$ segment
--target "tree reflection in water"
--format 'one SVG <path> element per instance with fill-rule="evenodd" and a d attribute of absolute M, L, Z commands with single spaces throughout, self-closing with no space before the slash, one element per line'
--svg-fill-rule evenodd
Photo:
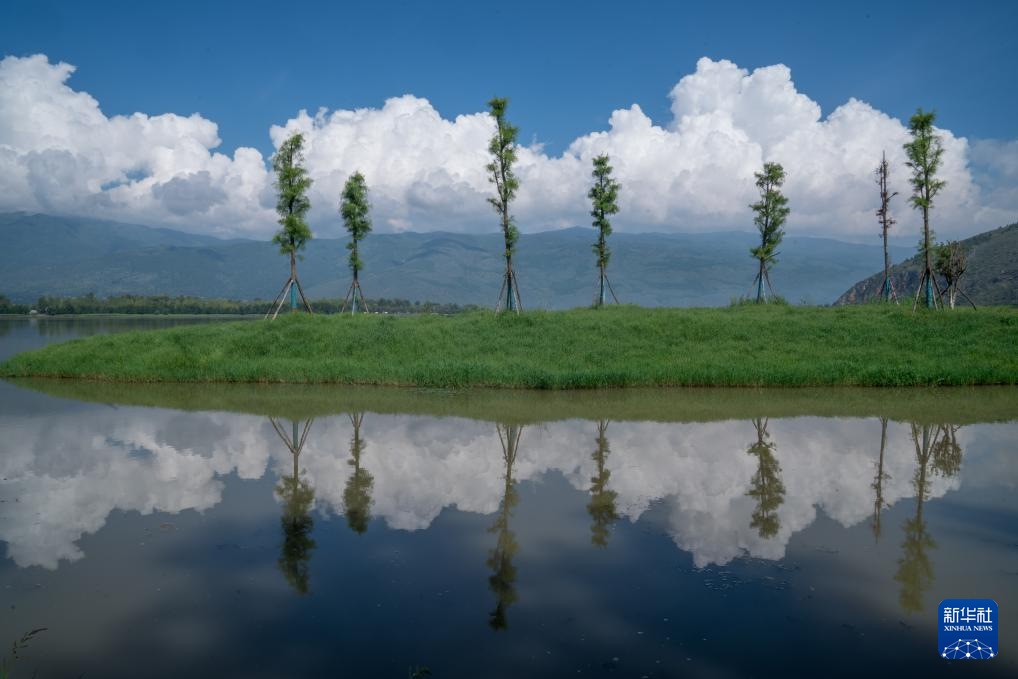
<path fill-rule="evenodd" d="M 350 444 L 351 458 L 349 462 L 353 470 L 347 481 L 343 496 L 346 519 L 349 527 L 355 532 L 359 534 L 366 532 L 371 519 L 370 511 L 372 500 L 373 476 L 361 466 L 361 457 L 366 445 L 361 437 L 360 430 L 365 415 L 361 412 L 349 415 L 353 429 L 353 433 Z"/>
<path fill-rule="evenodd" d="M 508 626 L 506 613 L 509 606 L 517 600 L 515 587 L 516 571 L 512 559 L 519 547 L 510 526 L 511 510 L 519 502 L 513 473 L 522 427 L 518 425 L 504 425 L 498 424 L 497 429 L 502 448 L 505 467 L 503 496 L 497 519 L 488 531 L 498 535 L 495 548 L 490 551 L 487 566 L 492 569 L 492 574 L 489 578 L 489 586 L 496 598 L 495 608 L 489 614 L 489 625 L 496 630 L 505 630 Z"/>
<path fill-rule="evenodd" d="M 875 542 L 878 542 L 882 531 L 881 522 L 882 511 L 889 506 L 884 500 L 883 489 L 883 483 L 891 478 L 884 470 L 885 455 L 887 436 L 888 417 L 881 417 L 881 436 L 877 472 L 871 487 L 874 491 L 874 506 L 872 524 L 872 529 Z"/>
<path fill-rule="evenodd" d="M 746 452 L 758 458 L 758 468 L 752 479 L 751 488 L 746 494 L 756 500 L 756 507 L 752 515 L 751 527 L 756 528 L 761 538 L 773 538 L 780 530 L 780 519 L 777 512 L 784 500 L 785 489 L 781 479 L 781 468 L 774 454 L 775 444 L 769 441 L 770 436 L 767 430 L 768 418 L 758 418 L 753 420 L 757 435 L 757 440 Z"/>
<path fill-rule="evenodd" d="M 962 450 L 956 439 L 957 425 L 935 425 L 911 423 L 911 436 L 914 446 L 917 466 L 913 481 L 916 500 L 915 514 L 903 524 L 904 539 L 895 579 L 900 583 L 899 604 L 905 613 L 914 613 L 923 611 L 923 595 L 932 585 L 935 578 L 928 550 L 936 549 L 936 543 L 927 531 L 927 525 L 923 514 L 924 504 L 930 490 L 930 474 L 938 474 L 948 479 L 957 474 L 961 466 Z"/>
<path fill-rule="evenodd" d="M 591 499 L 587 506 L 587 510 L 591 518 L 591 543 L 599 547 L 606 547 L 608 543 L 611 525 L 618 519 L 616 504 L 617 492 L 608 489 L 608 483 L 611 473 L 606 467 L 606 462 L 610 452 L 610 446 L 606 436 L 608 420 L 599 420 L 598 425 L 597 447 L 591 458 L 596 462 L 596 475 L 590 479 L 592 484 L 590 491 Z"/>
<path fill-rule="evenodd" d="M 313 419 L 306 420 L 298 437 L 298 422 L 292 421 L 292 436 L 288 436 L 278 421 L 270 417 L 271 424 L 292 455 L 293 468 L 291 476 L 281 478 L 274 491 L 282 503 L 281 527 L 283 536 L 280 558 L 277 563 L 280 570 L 293 589 L 301 595 L 309 592 L 309 561 L 316 542 L 310 537 L 314 522 L 310 514 L 315 498 L 314 490 L 308 482 L 300 478 L 299 459 L 307 439 Z"/>

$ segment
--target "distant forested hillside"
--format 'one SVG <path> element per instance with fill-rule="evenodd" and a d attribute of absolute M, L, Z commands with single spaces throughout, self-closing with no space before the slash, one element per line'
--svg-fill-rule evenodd
<path fill-rule="evenodd" d="M 15 302 L 34 303 L 42 296 L 166 295 L 245 300 L 274 297 L 287 276 L 287 263 L 271 243 L 246 240 L 222 240 L 164 229 L 79 218 L 15 213 L 0 215 L 0 292 Z M 717 306 L 747 293 L 756 270 L 748 252 L 756 237 L 749 232 L 725 232 L 706 234 L 613 234 L 610 279 L 621 301 L 649 306 Z M 502 277 L 501 237 L 494 224 L 489 233 L 476 235 L 443 232 L 372 234 L 363 242 L 363 288 L 368 297 L 493 306 Z M 589 305 L 593 299 L 597 277 L 590 247 L 595 238 L 594 228 L 576 228 L 522 235 L 515 264 L 525 308 L 565 308 Z M 883 261 L 879 244 L 856 245 L 828 239 L 788 236 L 782 245 L 772 279 L 777 292 L 792 302 L 831 303 L 853 283 L 878 268 Z M 341 298 L 349 285 L 344 239 L 315 239 L 309 245 L 299 271 L 306 293 L 313 298 Z M 911 249 L 896 247 L 891 251 L 896 262 L 909 255 Z"/>
<path fill-rule="evenodd" d="M 1018 222 L 959 241 L 965 250 L 968 267 L 959 287 L 978 305 L 1018 305 Z M 921 268 L 921 257 L 917 254 L 908 260 L 892 267 L 892 281 L 899 298 L 911 299 L 917 289 Z M 838 298 L 837 304 L 849 304 L 869 301 L 878 297 L 883 279 L 883 270 L 852 286 Z"/>

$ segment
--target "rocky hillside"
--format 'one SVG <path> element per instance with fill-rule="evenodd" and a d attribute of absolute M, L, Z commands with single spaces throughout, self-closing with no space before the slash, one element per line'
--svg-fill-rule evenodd
<path fill-rule="evenodd" d="M 985 232 L 961 241 L 967 255 L 968 267 L 959 287 L 978 305 L 1018 305 L 1018 222 L 991 231 Z M 892 281 L 900 299 L 911 299 L 918 285 L 921 268 L 920 255 L 915 255 L 910 259 L 892 267 Z M 883 275 L 881 271 L 855 284 L 837 299 L 837 304 L 850 304 L 871 301 L 879 296 Z"/>

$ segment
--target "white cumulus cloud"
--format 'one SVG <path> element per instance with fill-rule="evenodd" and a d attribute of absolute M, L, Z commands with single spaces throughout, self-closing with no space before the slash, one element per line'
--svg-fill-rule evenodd
<path fill-rule="evenodd" d="M 704 58 L 670 92 L 672 120 L 656 124 L 637 104 L 612 112 L 606 129 L 576 138 L 560 155 L 548 155 L 539 143 L 519 148 L 520 193 L 513 209 L 523 232 L 588 224 L 587 197 L 591 158 L 609 152 L 622 188 L 618 230 L 691 231 L 753 228 L 748 204 L 756 198 L 752 175 L 768 160 L 783 163 L 787 172 L 786 190 L 792 209 L 788 232 L 866 240 L 876 237 L 874 168 L 885 150 L 892 165 L 892 186 L 902 194 L 893 205 L 901 236 L 919 235 L 917 218 L 906 204 L 907 172 L 902 145 L 909 139 L 905 123 L 853 98 L 825 115 L 818 104 L 796 88 L 789 68 L 780 64 L 748 71 L 729 61 Z M 265 237 L 276 228 L 271 174 L 260 152 L 238 147 L 232 157 L 215 151 L 219 144 L 217 124 L 196 114 L 106 116 L 95 99 L 67 84 L 75 67 L 39 55 L 0 61 L 0 208 L 91 215 L 228 235 Z M 307 163 L 312 179 L 312 228 L 322 236 L 341 233 L 337 204 L 343 182 L 353 171 L 362 171 L 370 184 L 376 228 L 386 231 L 415 230 L 496 231 L 496 220 L 485 200 L 491 190 L 484 167 L 494 122 L 482 111 L 445 119 L 426 99 L 409 95 L 388 99 L 382 107 L 299 113 L 268 131 L 275 146 L 296 130 L 307 135 Z M 941 176 L 948 182 L 937 203 L 933 223 L 940 237 L 961 237 L 1016 219 L 1018 196 L 1012 188 L 1016 141 L 969 140 L 941 128 L 945 152 Z"/>
<path fill-rule="evenodd" d="M 66 63 L 52 64 L 43 54 L 24 58 L 8 57 L 0 61 L 0 208 L 98 216 L 127 221 L 168 225 L 216 234 L 265 233 L 275 215 L 258 200 L 271 183 L 262 154 L 251 148 L 238 148 L 232 157 L 213 151 L 220 144 L 217 125 L 197 114 L 185 117 L 173 114 L 106 117 L 95 98 L 66 84 L 75 69 Z"/>

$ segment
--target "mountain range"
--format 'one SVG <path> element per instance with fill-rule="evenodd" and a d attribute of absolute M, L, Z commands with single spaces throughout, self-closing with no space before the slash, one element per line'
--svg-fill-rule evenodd
<path fill-rule="evenodd" d="M 977 305 L 1018 305 L 1018 222 L 997 229 L 981 233 L 959 242 L 965 251 L 967 268 L 959 284 L 960 289 Z M 892 267 L 891 271 L 892 285 L 900 300 L 911 302 L 917 288 L 922 270 L 922 257 L 916 255 Z M 845 304 L 867 302 L 879 296 L 883 280 L 883 270 L 854 285 L 838 298 L 837 304 Z M 964 304 L 964 298 L 959 297 L 958 302 Z M 947 289 L 941 278 L 942 289 Z"/>
<path fill-rule="evenodd" d="M 21 213 L 0 214 L 0 292 L 18 302 L 33 302 L 43 295 L 119 294 L 178 295 L 240 299 L 273 298 L 286 279 L 288 264 L 270 242 L 241 239 L 225 240 L 168 229 L 83 218 Z M 749 292 L 756 268 L 748 253 L 756 234 L 732 231 L 700 234 L 618 233 L 611 235 L 610 280 L 621 301 L 649 306 L 721 306 Z M 362 244 L 362 285 L 367 296 L 492 306 L 498 293 L 503 265 L 501 235 L 494 227 L 490 233 L 470 234 L 443 232 L 371 233 Z M 596 279 L 592 249 L 594 229 L 576 227 L 521 236 L 515 263 L 525 308 L 567 308 L 592 303 Z M 771 277 L 776 291 L 793 303 L 828 304 L 883 264 L 881 246 L 848 243 L 824 238 L 786 236 Z M 310 241 L 298 269 L 305 290 L 310 298 L 343 297 L 350 282 L 344 239 L 321 238 Z M 896 246 L 891 250 L 894 261 L 904 260 L 913 250 Z"/>

